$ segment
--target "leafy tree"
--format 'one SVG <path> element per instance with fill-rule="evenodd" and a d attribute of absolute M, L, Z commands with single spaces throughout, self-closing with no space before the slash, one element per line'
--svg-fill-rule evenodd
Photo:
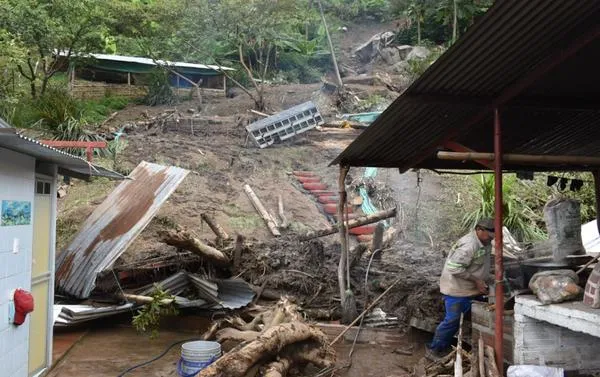
<path fill-rule="evenodd" d="M 427 10 L 427 5 L 425 1 L 421 0 L 411 0 L 406 9 L 405 14 L 411 21 L 417 25 L 417 45 L 421 45 L 421 27 L 425 20 L 425 14 Z"/>
<path fill-rule="evenodd" d="M 77 1 L 65 0 L 0 0 L 0 12 L 4 13 L 0 21 L 0 28 L 4 29 L 16 39 L 25 52 L 25 59 L 15 64 L 21 76 L 29 82 L 31 96 L 35 98 L 45 93 L 49 81 L 60 69 L 60 61 L 56 56 L 56 51 L 61 51 L 68 58 L 77 53 L 98 47 L 101 42 L 101 36 L 103 29 L 102 3 L 94 0 L 81 0 Z"/>

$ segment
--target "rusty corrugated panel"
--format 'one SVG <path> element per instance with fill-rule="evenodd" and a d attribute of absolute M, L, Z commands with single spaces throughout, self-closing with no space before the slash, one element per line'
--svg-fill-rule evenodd
<path fill-rule="evenodd" d="M 600 0 L 565 1 L 529 0 L 525 1 L 497 1 L 484 16 L 378 117 L 376 121 L 340 154 L 332 163 L 357 166 L 398 167 L 402 170 L 410 168 L 442 168 L 473 169 L 479 165 L 436 160 L 434 151 L 428 158 L 422 154 L 438 147 L 452 135 L 453 140 L 483 152 L 492 151 L 492 103 L 500 94 L 534 72 L 549 58 L 559 56 L 577 40 L 598 33 L 598 20 L 600 16 Z M 596 125 L 600 118 L 599 113 L 582 109 L 566 114 L 563 110 L 568 107 L 561 100 L 595 99 L 600 95 L 600 86 L 595 79 L 597 69 L 593 63 L 600 52 L 600 40 L 592 38 L 588 44 L 575 54 L 532 83 L 502 109 L 504 153 L 543 151 L 559 154 L 597 154 L 597 143 L 590 145 L 591 137 L 597 137 Z M 547 110 L 543 115 L 511 108 L 533 99 Z M 490 107 L 490 114 L 477 122 L 473 119 Z M 463 129 L 468 124 L 468 132 L 452 132 Z"/>
<path fill-rule="evenodd" d="M 78 298 L 88 298 L 94 287 L 97 274 L 109 268 L 148 224 L 158 210 L 188 174 L 187 170 L 175 167 L 167 167 L 142 161 L 130 175 L 131 180 L 123 181 L 89 217 L 71 243 L 57 258 L 56 285 L 58 291 Z"/>

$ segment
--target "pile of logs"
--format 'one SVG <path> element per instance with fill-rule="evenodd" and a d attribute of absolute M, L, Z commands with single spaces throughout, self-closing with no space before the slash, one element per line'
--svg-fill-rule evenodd
<path fill-rule="evenodd" d="M 293 371 L 302 371 L 310 365 L 322 369 L 332 369 L 335 363 L 335 352 L 330 347 L 325 334 L 317 327 L 306 323 L 301 316 L 297 307 L 284 297 L 272 308 L 256 308 L 254 316 L 248 321 L 236 316 L 217 321 L 203 336 L 203 340 L 215 340 L 223 344 L 224 349 L 232 349 L 208 367 L 199 373 L 197 377 L 215 377 L 219 376 L 240 377 L 260 376 L 271 377 L 282 377 L 288 375 Z"/>

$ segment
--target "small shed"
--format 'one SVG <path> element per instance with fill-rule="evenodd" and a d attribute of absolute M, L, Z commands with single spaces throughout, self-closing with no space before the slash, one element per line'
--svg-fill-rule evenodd
<path fill-rule="evenodd" d="M 113 95 L 135 97 L 143 95 L 149 82 L 150 73 L 158 67 L 164 67 L 169 71 L 168 78 L 171 85 L 180 94 L 189 93 L 196 85 L 205 91 L 226 94 L 226 77 L 224 72 L 235 70 L 232 68 L 214 65 L 157 60 L 141 57 L 90 53 L 72 56 L 70 62 L 64 61 L 61 65 L 68 68 L 69 78 L 69 87 L 72 94 L 79 98 L 101 98 L 107 95 Z M 66 53 L 62 52 L 58 54 L 59 59 L 67 59 Z"/>
<path fill-rule="evenodd" d="M 450 170 L 494 170 L 496 186 L 496 241 L 495 246 L 496 297 L 503 297 L 502 218 L 502 172 L 527 171 L 591 171 L 594 175 L 596 184 L 597 212 L 600 217 L 600 128 L 597 123 L 600 118 L 600 83 L 595 62 L 600 58 L 600 1 L 584 0 L 575 2 L 531 0 L 526 1 L 496 1 L 481 19 L 474 25 L 333 161 L 344 169 L 349 166 L 365 166 L 398 168 L 401 173 L 411 169 L 430 169 L 440 173 Z M 505 328 L 503 307 L 499 306 L 490 322 L 491 336 L 487 341 L 494 344 L 498 365 L 508 358 L 519 363 L 555 365 L 570 369 L 599 369 L 598 358 L 580 352 L 581 357 L 569 361 L 564 352 L 572 356 L 584 348 L 593 349 L 600 347 L 600 326 L 581 305 L 549 305 L 544 312 L 535 299 L 524 297 L 517 300 L 514 328 Z M 565 319 L 586 317 L 581 326 L 565 326 Z M 505 342 L 514 330 L 514 345 L 507 350 Z M 550 316 L 559 312 L 563 316 L 560 321 L 549 320 Z M 542 332 L 553 336 L 535 338 Z"/>
<path fill-rule="evenodd" d="M 57 201 L 56 184 L 58 174 L 87 179 L 95 175 L 115 179 L 124 179 L 122 175 L 92 164 L 81 158 L 62 152 L 23 135 L 0 118 L 0 350 L 0 364 L 2 368 L 1 376 L 24 377 L 41 375 L 50 365 L 52 358 L 52 345 L 56 216 Z M 20 325 L 13 324 L 14 310 L 13 292 L 19 288 L 32 293 L 35 308 Z"/>

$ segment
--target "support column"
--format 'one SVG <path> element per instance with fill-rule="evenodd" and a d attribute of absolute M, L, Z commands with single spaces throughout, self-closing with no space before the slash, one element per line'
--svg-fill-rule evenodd
<path fill-rule="evenodd" d="M 502 175 L 502 149 L 501 126 L 500 117 L 498 107 L 494 111 L 494 152 L 495 156 L 494 163 L 495 189 L 495 287 L 495 342 L 494 346 L 495 350 L 496 360 L 501 376 L 503 375 L 503 367 L 504 363 L 503 350 L 503 327 L 504 305 L 504 289 L 503 284 L 504 280 L 503 251 L 503 241 L 502 237 L 503 219 Z"/>
<path fill-rule="evenodd" d="M 600 170 L 593 170 L 592 173 L 594 178 L 595 188 L 595 204 L 596 214 L 597 228 L 600 235 Z"/>

